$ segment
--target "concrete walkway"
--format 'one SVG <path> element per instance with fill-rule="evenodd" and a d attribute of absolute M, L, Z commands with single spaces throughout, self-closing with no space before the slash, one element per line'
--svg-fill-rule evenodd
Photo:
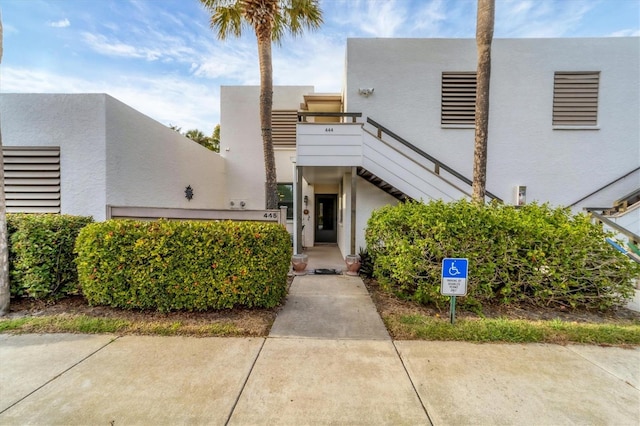
<path fill-rule="evenodd" d="M 571 424 L 638 425 L 640 418 L 640 349 L 605 348 L 593 346 L 519 345 L 408 341 L 391 341 L 359 277 L 307 275 L 295 278 L 286 303 L 267 338 L 190 338 L 176 337 L 57 335 L 0 335 L 0 425 L 132 425 L 161 424 L 251 425 L 255 424 L 444 425 L 548 425 Z M 335 257 L 335 248 L 310 249 L 311 267 L 343 267 L 326 256 Z"/>

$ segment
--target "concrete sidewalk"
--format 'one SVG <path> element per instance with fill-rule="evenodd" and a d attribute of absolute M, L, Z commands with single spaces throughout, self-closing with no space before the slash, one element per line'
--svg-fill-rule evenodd
<path fill-rule="evenodd" d="M 189 338 L 179 337 L 56 335 L 0 335 L 0 424 L 5 425 L 156 425 L 195 424 L 220 425 L 284 424 L 417 425 L 492 425 L 496 424 L 533 425 L 583 424 L 638 425 L 640 421 L 640 348 L 629 349 L 587 346 L 480 344 L 445 342 L 391 341 L 361 281 L 358 277 L 309 275 L 295 278 L 284 309 L 280 312 L 268 338 Z"/>

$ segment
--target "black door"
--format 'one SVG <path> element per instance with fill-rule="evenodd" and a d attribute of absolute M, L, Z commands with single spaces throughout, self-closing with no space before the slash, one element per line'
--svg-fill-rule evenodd
<path fill-rule="evenodd" d="M 315 194 L 315 243 L 337 243 L 337 195 L 333 194 L 329 195 L 321 195 Z"/>

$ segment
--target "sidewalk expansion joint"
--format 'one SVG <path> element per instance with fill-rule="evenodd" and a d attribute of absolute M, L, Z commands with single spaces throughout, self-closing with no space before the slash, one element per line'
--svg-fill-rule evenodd
<path fill-rule="evenodd" d="M 254 359 L 250 369 L 244 380 L 241 388 L 237 396 L 226 420 L 224 424 L 226 426 L 228 425 L 233 415 L 237 405 L 242 395 L 255 366 L 260 355 L 264 347 L 265 343 L 267 339 L 264 337 L 262 343 Z"/>
<path fill-rule="evenodd" d="M 621 381 L 628 385 L 634 389 L 640 391 L 640 388 L 611 371 L 601 365 L 586 357 L 582 354 L 574 350 L 570 347 L 566 347 L 566 349 L 592 365 L 603 371 L 607 374 L 613 377 L 617 380 Z"/>
<path fill-rule="evenodd" d="M 429 425 L 433 426 L 434 424 L 422 399 L 405 364 L 403 359 L 393 339 L 391 341 L 395 351 L 401 363 L 409 381 L 410 382 L 414 392 L 419 401 L 422 408 L 429 422 Z"/>
<path fill-rule="evenodd" d="M 0 414 L 2 414 L 16 405 L 29 397 L 41 389 L 45 387 L 59 378 L 74 368 L 88 359 L 114 342 L 122 336 L 116 336 L 108 342 L 75 363 L 56 375 L 50 379 L 10 405 L 4 409 L 0 411 Z"/>

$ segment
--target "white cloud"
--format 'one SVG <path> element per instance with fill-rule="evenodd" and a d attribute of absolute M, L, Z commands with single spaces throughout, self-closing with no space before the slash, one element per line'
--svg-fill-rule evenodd
<path fill-rule="evenodd" d="M 190 67 L 194 76 L 209 79 L 230 79 L 240 84 L 256 84 L 259 80 L 259 75 L 257 51 L 257 46 L 252 43 L 245 43 L 240 40 L 228 40 L 228 41 L 217 43 L 211 43 L 194 57 Z"/>
<path fill-rule="evenodd" d="M 324 35 L 315 33 L 304 36 L 298 43 L 285 44 L 283 48 L 273 49 L 273 68 L 274 84 L 285 85 L 314 85 L 316 92 L 340 92 L 342 86 L 346 41 L 342 38 L 331 38 Z M 253 67 L 257 69 L 257 61 Z"/>
<path fill-rule="evenodd" d="M 177 77 L 167 76 L 150 77 L 146 76 L 134 76 L 118 77 L 112 81 L 101 80 L 97 78 L 90 80 L 74 77 L 70 77 L 45 71 L 20 68 L 5 67 L 1 70 L 2 92 L 9 93 L 106 93 L 165 125 L 174 124 L 184 129 L 197 128 L 208 134 L 212 132 L 215 125 L 219 123 L 219 91 L 215 84 L 204 84 Z"/>
<path fill-rule="evenodd" d="M 530 0 L 505 0 L 496 4 L 495 32 L 498 37 L 561 37 L 571 33 L 583 20 L 586 14 L 594 7 L 594 3 L 573 0 L 569 1 L 538 0 L 534 2 Z"/>
<path fill-rule="evenodd" d="M 423 5 L 423 7 L 416 12 L 412 20 L 414 21 L 413 30 L 422 32 L 422 34 L 430 34 L 437 35 L 440 29 L 440 24 L 445 21 L 447 17 L 445 3 L 441 0 L 434 0 Z"/>
<path fill-rule="evenodd" d="M 109 41 L 106 36 L 84 32 L 82 35 L 85 42 L 90 48 L 99 53 L 109 56 L 115 56 L 135 58 L 143 58 L 150 61 L 157 60 L 162 55 L 157 50 L 145 48 L 141 48 L 128 44 L 115 41 Z"/>
<path fill-rule="evenodd" d="M 334 22 L 338 25 L 344 28 L 351 28 L 351 33 L 361 36 L 386 37 L 392 37 L 407 24 L 406 20 L 408 15 L 407 7 L 411 3 L 403 0 L 389 0 L 383 1 L 361 0 L 343 0 L 337 5 L 331 2 L 331 10 L 325 6 L 326 22 Z"/>
<path fill-rule="evenodd" d="M 608 35 L 610 37 L 636 37 L 640 36 L 640 30 L 636 29 L 625 29 L 617 31 L 616 31 Z"/>
<path fill-rule="evenodd" d="M 61 20 L 52 22 L 49 23 L 49 26 L 56 28 L 65 28 L 70 26 L 71 25 L 70 21 L 66 18 Z"/>

